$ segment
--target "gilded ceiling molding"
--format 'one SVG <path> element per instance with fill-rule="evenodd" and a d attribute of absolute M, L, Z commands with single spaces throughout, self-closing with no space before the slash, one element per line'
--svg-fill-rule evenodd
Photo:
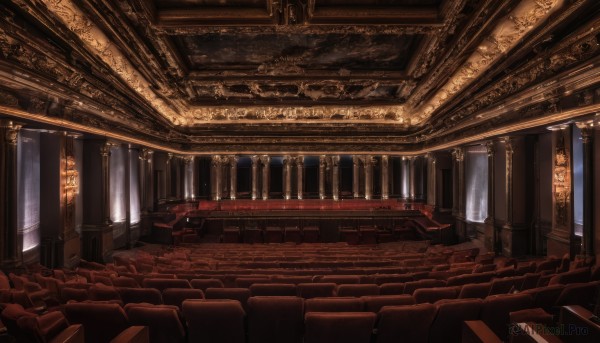
<path fill-rule="evenodd" d="M 453 75 L 445 85 L 428 101 L 415 111 L 415 115 L 411 120 L 411 124 L 417 124 L 422 123 L 430 117 L 434 111 L 480 76 L 495 62 L 511 49 L 534 28 L 539 25 L 554 11 L 561 6 L 564 0 L 524 0 L 501 21 L 487 39 L 482 42 L 477 49 Z"/>
<path fill-rule="evenodd" d="M 95 54 L 126 82 L 129 86 L 145 99 L 154 108 L 166 118 L 174 124 L 179 125 L 187 124 L 187 119 L 172 108 L 153 91 L 150 84 L 128 60 L 127 58 L 118 48 L 88 16 L 77 6 L 73 0 L 49 0 L 44 2 L 47 8 L 74 33 L 78 36 L 90 51 Z"/>
<path fill-rule="evenodd" d="M 286 107 L 263 106 L 242 108 L 238 107 L 197 107 L 191 111 L 193 118 L 192 124 L 196 125 L 219 121 L 225 122 L 228 121 L 238 121 L 248 120 L 253 123 L 277 121 L 317 121 L 321 123 L 331 121 L 359 121 L 364 120 L 372 123 L 374 121 L 387 121 L 397 124 L 408 126 L 409 121 L 406 116 L 404 106 L 400 105 L 398 106 L 379 106 L 375 107 L 343 106 Z"/>

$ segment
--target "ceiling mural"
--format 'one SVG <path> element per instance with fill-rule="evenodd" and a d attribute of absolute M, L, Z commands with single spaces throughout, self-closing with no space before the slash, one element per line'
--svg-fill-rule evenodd
<path fill-rule="evenodd" d="M 598 23 L 598 3 L 591 0 L 512 0 L 499 2 L 490 0 L 110 0 L 11 0 L 0 6 L 3 16 L 0 27 L 5 37 L 0 43 L 5 59 L 26 69 L 22 72 L 0 65 L 0 79 L 5 78 L 30 93 L 49 91 L 46 85 L 53 81 L 65 89 L 52 98 L 72 116 L 90 111 L 101 120 L 130 122 L 128 129 L 155 137 L 166 136 L 171 144 L 197 144 L 199 137 L 244 135 L 249 124 L 257 136 L 284 135 L 299 129 L 298 134 L 318 141 L 332 134 L 339 136 L 377 136 L 392 137 L 403 143 L 422 143 L 425 138 L 435 140 L 468 124 L 469 119 L 478 125 L 483 122 L 480 112 L 550 77 L 541 72 L 501 91 L 494 91 L 495 80 L 505 86 L 506 74 L 514 70 L 529 73 L 530 66 L 517 59 L 539 57 L 561 44 L 559 34 L 576 36 L 572 44 L 595 41 L 582 26 Z M 575 62 L 559 64 L 566 69 L 597 57 L 597 49 L 575 56 Z M 25 75 L 45 70 L 48 80 L 32 86 Z M 33 60 L 17 49 L 29 51 L 61 67 L 40 67 L 40 57 Z M 36 34 L 37 42 L 21 41 L 25 34 Z"/>

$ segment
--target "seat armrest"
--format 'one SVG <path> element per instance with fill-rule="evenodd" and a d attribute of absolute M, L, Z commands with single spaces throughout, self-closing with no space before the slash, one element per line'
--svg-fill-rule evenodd
<path fill-rule="evenodd" d="M 110 343 L 149 343 L 149 330 L 147 326 L 132 326 L 127 329 L 123 331 L 117 336 L 112 340 L 111 339 Z"/>
<path fill-rule="evenodd" d="M 84 330 L 83 326 L 80 324 L 71 325 L 65 329 L 55 337 L 48 343 L 85 343 Z"/>
<path fill-rule="evenodd" d="M 463 326 L 462 339 L 462 343 L 503 343 L 500 339 L 483 321 L 479 320 L 473 321 L 465 321 Z"/>

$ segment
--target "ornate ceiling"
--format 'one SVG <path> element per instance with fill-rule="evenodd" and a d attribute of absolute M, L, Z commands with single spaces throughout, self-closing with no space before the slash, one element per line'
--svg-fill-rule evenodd
<path fill-rule="evenodd" d="M 0 4 L 0 77 L 6 94 L 23 118 L 62 125 L 73 124 L 105 130 L 182 151 L 421 151 L 510 125 L 527 126 L 526 120 L 557 121 L 556 113 L 578 113 L 583 105 L 593 110 L 600 100 L 598 64 L 600 13 L 598 1 L 538 0 L 195 0 L 11 0 Z M 582 101 L 585 92 L 591 92 L 591 101 Z M 0 88 L 0 104 L 10 108 L 10 101 L 3 102 Z"/>

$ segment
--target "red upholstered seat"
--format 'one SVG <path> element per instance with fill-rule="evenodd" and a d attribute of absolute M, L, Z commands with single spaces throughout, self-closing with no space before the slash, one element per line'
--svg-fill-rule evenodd
<path fill-rule="evenodd" d="M 336 295 L 342 297 L 358 297 L 370 295 L 379 295 L 380 291 L 379 286 L 375 284 L 342 284 L 337 286 Z"/>
<path fill-rule="evenodd" d="M 515 281 L 514 277 L 506 277 L 504 278 L 497 278 L 493 280 L 492 281 L 489 295 L 506 294 L 510 292 L 514 287 L 515 283 Z"/>
<path fill-rule="evenodd" d="M 165 306 L 134 306 L 126 306 L 126 311 L 131 325 L 146 326 L 150 329 L 150 343 L 167 343 L 172 342 L 177 343 L 181 343 L 185 341 L 185 330 L 181 322 L 177 308 Z"/>
<path fill-rule="evenodd" d="M 524 290 L 535 288 L 537 287 L 541 274 L 539 273 L 527 273 L 524 275 L 524 279 L 521 288 L 522 292 Z"/>
<path fill-rule="evenodd" d="M 89 300 L 101 301 L 105 301 L 112 300 L 121 301 L 121 298 L 116 288 L 112 286 L 92 286 L 88 291 L 89 296 Z"/>
<path fill-rule="evenodd" d="M 559 259 L 549 259 L 539 263 L 535 271 L 537 273 L 539 273 L 543 271 L 547 271 L 556 272 L 556 270 L 560 265 L 562 261 Z"/>
<path fill-rule="evenodd" d="M 416 303 L 414 298 L 410 295 L 376 295 L 374 296 L 362 296 L 361 299 L 364 304 L 364 309 L 365 311 L 377 313 L 382 307 L 387 306 L 412 305 Z"/>
<path fill-rule="evenodd" d="M 359 284 L 360 282 L 360 277 L 356 275 L 324 275 L 317 281 L 320 283 L 334 283 L 339 285 L 342 284 Z"/>
<path fill-rule="evenodd" d="M 113 286 L 118 287 L 137 288 L 141 287 L 140 286 L 134 278 L 122 276 L 112 278 L 112 282 Z"/>
<path fill-rule="evenodd" d="M 301 283 L 297 285 L 297 290 L 298 296 L 307 299 L 319 297 L 330 297 L 334 296 L 336 285 L 335 283 Z"/>
<path fill-rule="evenodd" d="M 297 292 L 296 285 L 292 284 L 272 283 L 256 283 L 250 286 L 251 296 L 296 296 Z"/>
<path fill-rule="evenodd" d="M 528 294 L 508 294 L 506 295 L 499 295 L 489 296 L 484 300 L 480 318 L 501 340 L 507 340 L 509 331 L 509 313 L 520 310 L 533 307 L 533 298 Z"/>
<path fill-rule="evenodd" d="M 305 312 L 358 312 L 362 311 L 364 306 L 363 302 L 360 298 L 350 297 L 330 297 L 326 298 L 314 298 L 305 300 Z"/>
<path fill-rule="evenodd" d="M 551 311 L 554 305 L 561 294 L 565 286 L 560 284 L 548 286 L 530 289 L 520 293 L 524 294 L 528 294 L 532 296 L 534 303 L 533 307 L 541 308 L 547 311 Z"/>
<path fill-rule="evenodd" d="M 375 275 L 374 280 L 375 284 L 381 285 L 385 283 L 403 283 L 413 281 L 415 281 L 412 275 L 404 274 L 382 274 L 380 275 Z"/>
<path fill-rule="evenodd" d="M 251 294 L 249 289 L 245 288 L 208 288 L 205 293 L 205 299 L 224 299 L 237 300 L 241 304 L 244 309 L 246 308 L 247 301 Z"/>
<path fill-rule="evenodd" d="M 488 283 L 470 284 L 463 285 L 459 294 L 458 298 L 462 299 L 469 298 L 478 298 L 483 299 L 487 297 L 489 293 L 491 286 L 491 282 L 486 282 Z"/>
<path fill-rule="evenodd" d="M 308 275 L 304 276 L 296 276 L 286 275 L 284 276 L 273 276 L 271 279 L 271 283 L 276 283 L 293 284 L 297 285 L 303 283 L 312 283 L 313 276 Z"/>
<path fill-rule="evenodd" d="M 124 304 L 135 303 L 146 303 L 158 305 L 163 303 L 162 295 L 157 289 L 151 288 L 133 288 L 121 287 L 117 289 L 122 300 Z"/>
<path fill-rule="evenodd" d="M 566 285 L 566 286 L 561 293 L 554 306 L 578 305 L 588 309 L 593 309 L 592 303 L 598 294 L 599 288 L 600 283 L 596 281 L 595 282 L 581 283 L 577 283 Z"/>
<path fill-rule="evenodd" d="M 189 282 L 193 288 L 202 290 L 204 292 L 208 288 L 223 288 L 224 286 L 223 282 L 219 279 L 193 279 Z"/>
<path fill-rule="evenodd" d="M 403 283 L 385 283 L 380 286 L 380 294 L 383 295 L 398 295 L 405 294 L 404 292 L 405 284 Z"/>
<path fill-rule="evenodd" d="M 416 290 L 413 294 L 416 303 L 434 303 L 439 300 L 446 299 L 456 299 L 460 290 L 460 287 L 433 287 L 431 288 L 421 288 Z"/>
<path fill-rule="evenodd" d="M 148 288 L 153 288 L 157 289 L 162 292 L 165 288 L 192 288 L 188 280 L 184 279 L 173 279 L 151 278 L 147 278 L 143 280 L 142 286 Z"/>
<path fill-rule="evenodd" d="M 421 288 L 442 287 L 446 287 L 446 281 L 442 280 L 428 279 L 423 279 L 423 280 L 408 282 L 404 284 L 404 293 L 407 294 L 413 294 L 414 291 Z"/>
<path fill-rule="evenodd" d="M 398 306 L 386 306 L 381 309 L 378 314 L 378 331 L 376 343 L 395 343 L 399 342 L 424 343 L 428 343 L 429 331 L 432 322 L 436 314 L 436 308 L 433 304 L 423 303 L 425 304 Z"/>
<path fill-rule="evenodd" d="M 304 341 L 306 343 L 329 343 L 333 342 L 356 343 L 369 343 L 371 338 L 372 332 L 376 319 L 376 314 L 368 312 L 359 313 L 355 312 L 333 313 L 310 312 L 305 315 L 305 327 L 306 331 Z"/>
<path fill-rule="evenodd" d="M 72 300 L 77 301 L 82 301 L 89 300 L 88 290 L 86 289 L 81 289 L 69 287 L 64 287 L 61 291 L 61 299 L 63 303 L 65 303 Z"/>
<path fill-rule="evenodd" d="M 515 311 L 509 313 L 509 323 L 527 323 L 531 322 L 536 323 L 548 325 L 553 325 L 553 315 L 545 311 L 541 308 L 534 308 L 532 309 L 526 309 Z"/>
<path fill-rule="evenodd" d="M 548 285 L 559 284 L 582 283 L 590 282 L 590 268 L 584 267 L 586 268 L 581 268 L 577 269 L 567 272 L 557 274 L 550 279 Z"/>
<path fill-rule="evenodd" d="M 248 343 L 257 343 L 302 342 L 304 325 L 304 302 L 302 298 L 297 297 L 275 296 L 262 297 L 262 296 L 251 297 L 248 301 Z"/>
<path fill-rule="evenodd" d="M 252 285 L 256 283 L 262 283 L 262 284 L 271 282 L 269 277 L 239 277 L 235 279 L 235 283 L 236 287 L 244 288 L 248 288 Z"/>
<path fill-rule="evenodd" d="M 467 320 L 475 320 L 479 319 L 481 309 L 483 300 L 479 299 L 448 299 L 439 301 L 434 304 L 437 308 L 437 314 L 431 325 L 429 340 L 430 343 L 460 342 L 461 336 L 462 323 Z"/>
<path fill-rule="evenodd" d="M 473 283 L 480 283 L 489 282 L 495 276 L 495 272 L 483 272 L 485 273 L 467 274 L 459 275 L 448 278 L 447 282 L 447 286 L 456 286 L 468 284 Z"/>
<path fill-rule="evenodd" d="M 231 300 L 187 300 L 183 302 L 182 307 L 188 330 L 188 342 L 208 342 L 231 343 L 245 343 L 245 338 L 244 323 L 245 313 L 239 301 Z"/>
<path fill-rule="evenodd" d="M 85 343 L 106 343 L 115 337 L 121 332 L 130 326 L 128 319 L 123 309 L 118 304 L 100 303 L 70 303 L 65 305 L 65 312 L 67 319 L 70 323 L 82 324 L 84 327 Z"/>
<path fill-rule="evenodd" d="M 189 299 L 204 299 L 204 292 L 198 289 L 180 288 L 168 288 L 162 291 L 162 295 L 164 304 L 176 306 L 180 309 L 183 301 Z"/>

